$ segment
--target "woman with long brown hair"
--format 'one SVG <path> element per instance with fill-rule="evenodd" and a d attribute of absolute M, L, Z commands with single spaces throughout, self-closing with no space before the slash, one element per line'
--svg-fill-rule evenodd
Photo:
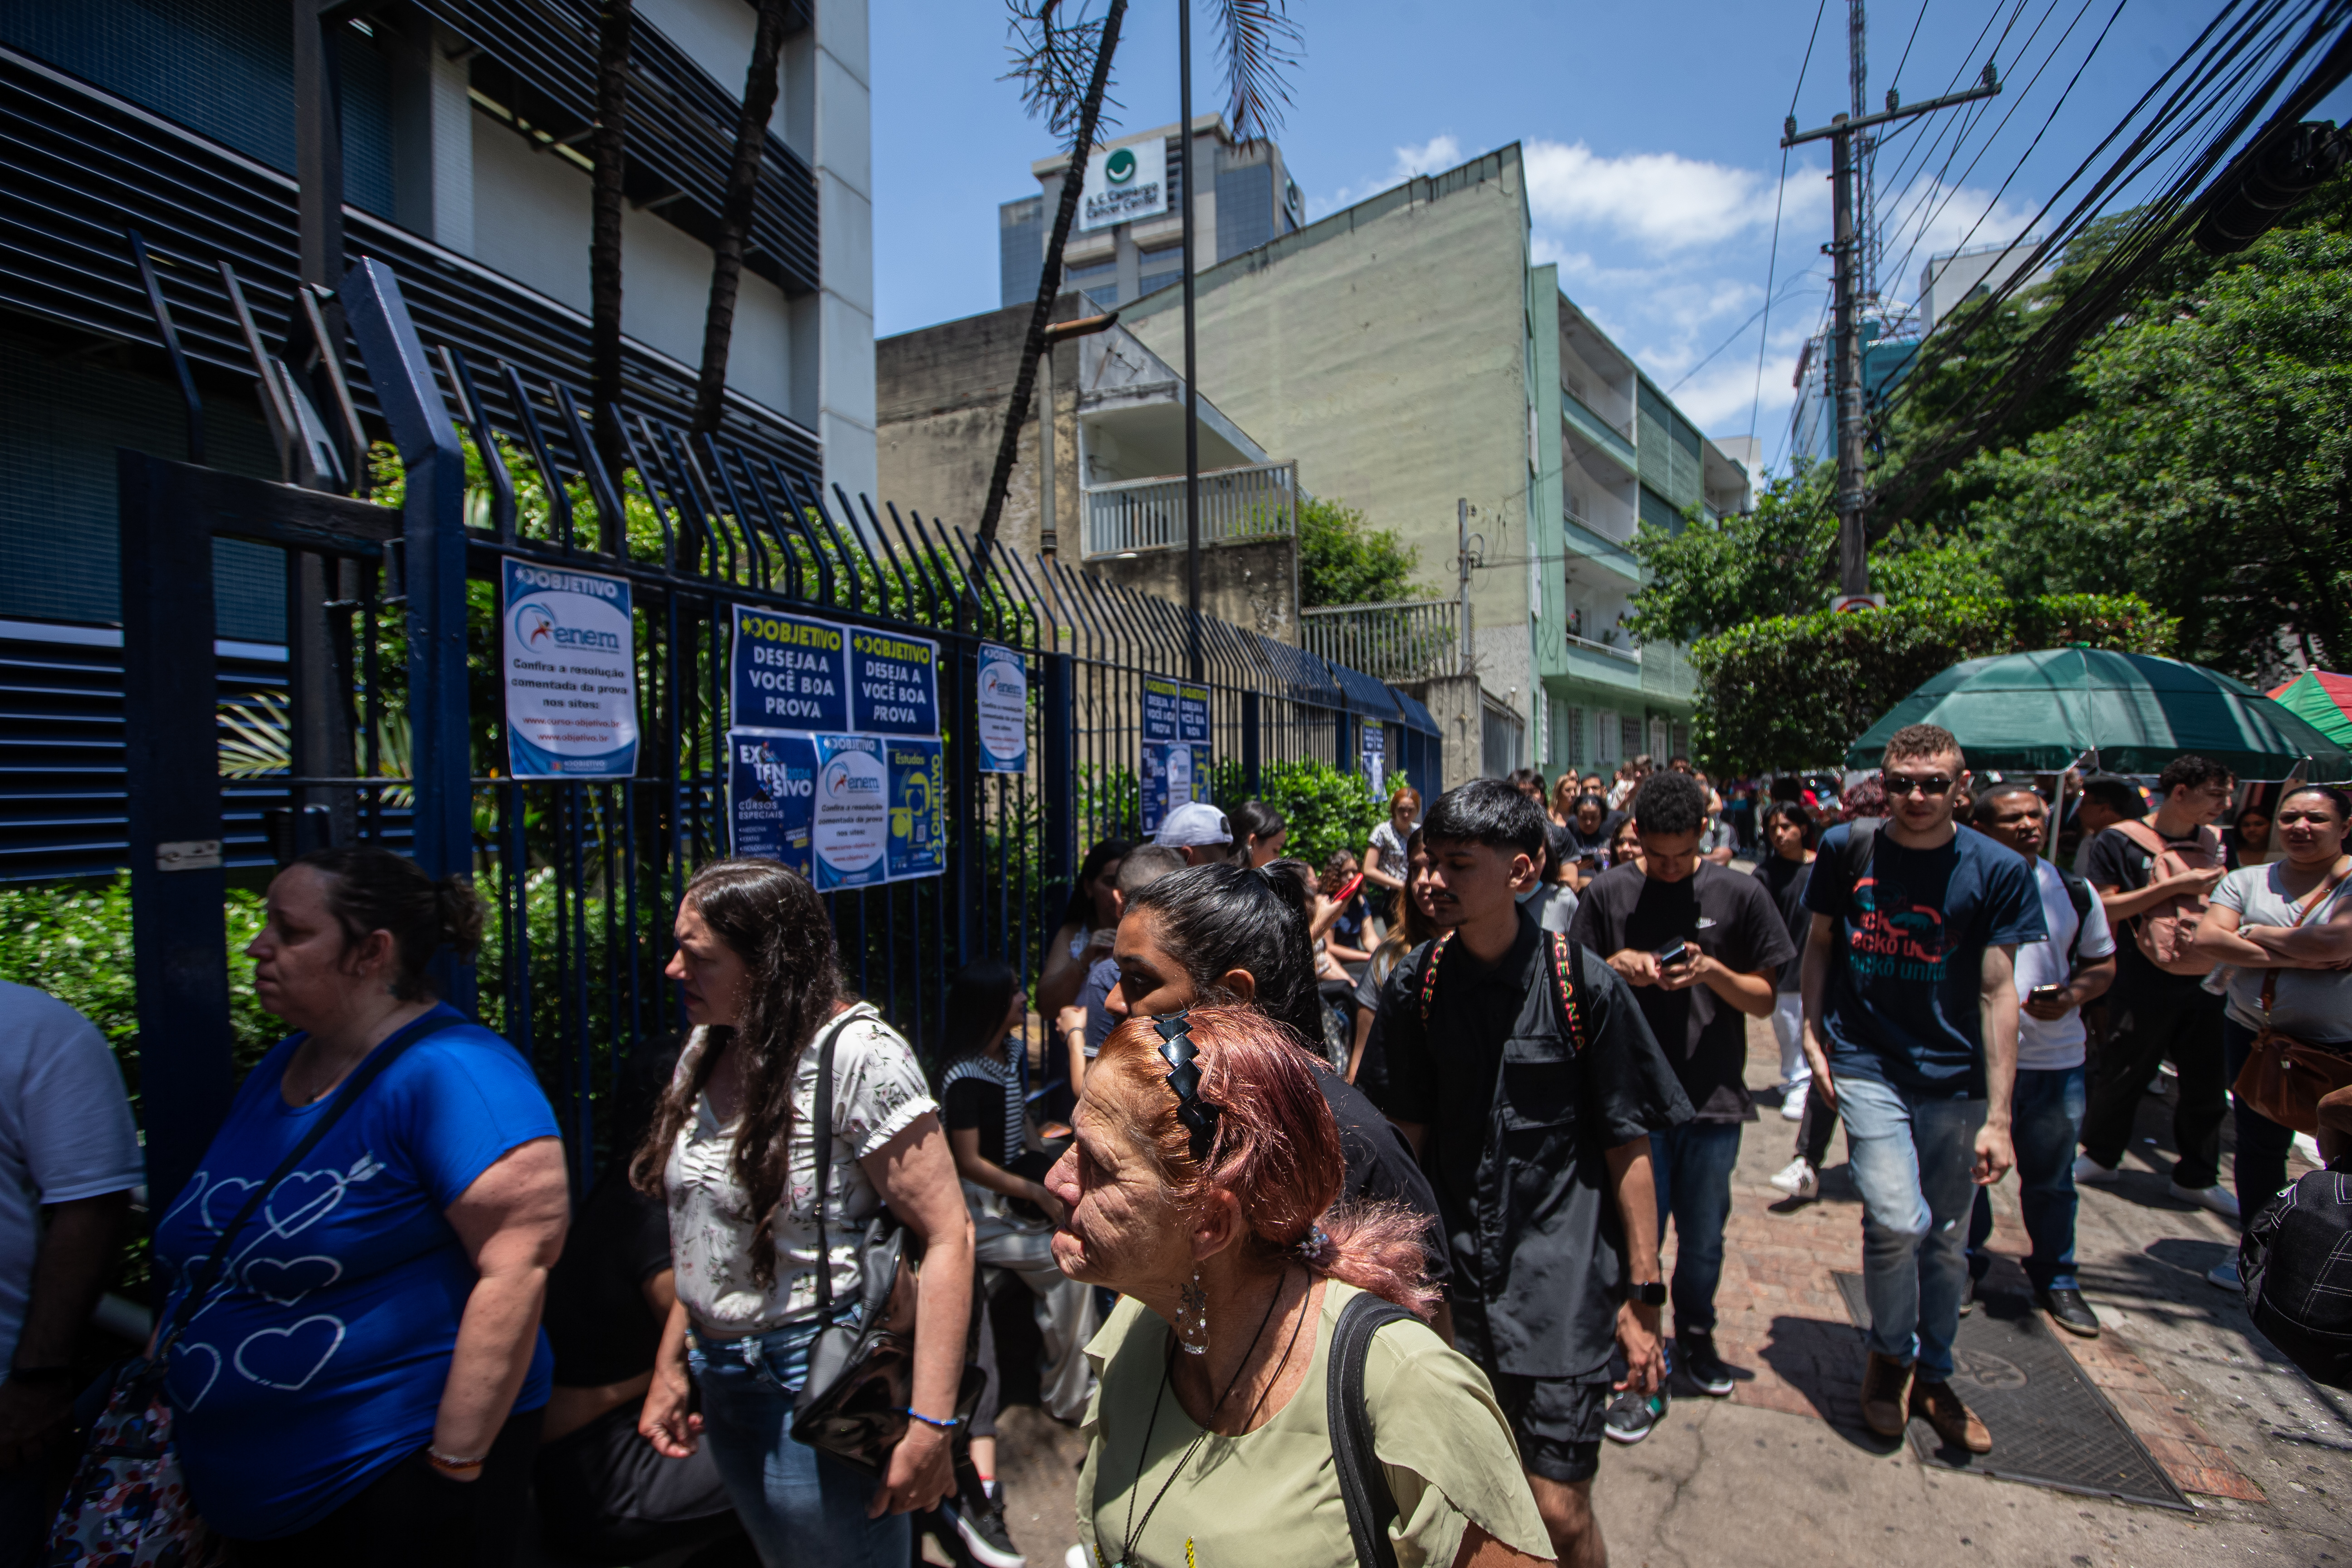
<path fill-rule="evenodd" d="M 1088 1350 L 1102 1370 L 1077 1495 L 1080 1540 L 1101 1563 L 1276 1563 L 1307 1568 L 1357 1563 L 1326 1393 L 1334 1332 L 1356 1300 L 1369 1293 L 1407 1310 L 1374 1331 L 1363 1355 L 1361 1400 L 1371 1427 L 1370 1450 L 1395 1511 L 1376 1521 L 1401 1564 L 1518 1565 L 1549 1561 L 1549 1539 L 1486 1378 L 1424 1324 L 1436 1295 L 1424 1278 L 1420 1216 L 1383 1205 L 1341 1205 L 1343 1165 L 1337 1128 L 1308 1060 L 1273 1020 L 1251 1008 L 1225 1005 L 1131 1020 L 1109 1035 L 1084 1087 L 1074 1144 L 1046 1179 L 1068 1210 L 1054 1248 L 1069 1277 L 1118 1291 L 1123 1299 Z"/>
<path fill-rule="evenodd" d="M 704 867 L 688 886 L 676 920 L 677 952 L 666 972 L 679 984 L 692 1032 L 631 1169 L 634 1181 L 668 1202 L 677 1300 L 666 1329 L 639 1429 L 661 1453 L 683 1458 L 706 1437 L 738 1513 L 765 1562 L 903 1566 L 910 1553 L 908 1511 L 932 1507 L 954 1489 L 950 1448 L 971 1297 L 973 1234 L 939 1114 L 913 1050 L 869 1005 L 840 995 L 836 942 L 824 906 L 808 881 L 772 860 L 732 859 Z M 853 1467 L 792 1437 L 794 1402 L 807 1377 L 810 1347 L 824 1328 L 816 1270 L 827 1269 L 838 1322 L 857 1306 L 863 1232 L 886 1203 L 922 1256 L 914 1331 L 912 1403 L 879 1487 Z M 815 1107 L 824 1037 L 833 1046 L 830 1143 L 820 1258 Z"/>

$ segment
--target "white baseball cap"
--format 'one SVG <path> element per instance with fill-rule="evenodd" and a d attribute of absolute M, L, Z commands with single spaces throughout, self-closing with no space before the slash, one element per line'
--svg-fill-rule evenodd
<path fill-rule="evenodd" d="M 1168 814 L 1152 841 L 1159 846 L 1176 848 L 1231 844 L 1233 832 L 1224 812 L 1212 804 L 1195 801 L 1179 806 Z"/>

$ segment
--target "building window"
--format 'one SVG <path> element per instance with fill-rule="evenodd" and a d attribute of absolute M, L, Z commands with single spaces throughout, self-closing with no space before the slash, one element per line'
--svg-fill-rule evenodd
<path fill-rule="evenodd" d="M 1643 753 L 1643 727 L 1639 717 L 1628 715 L 1622 719 L 1622 743 L 1621 757 L 1629 760 Z"/>
<path fill-rule="evenodd" d="M 1065 290 L 1083 290 L 1103 306 L 1117 306 L 1119 302 L 1117 260 L 1113 258 L 1095 264 L 1066 268 L 1063 286 Z"/>
<path fill-rule="evenodd" d="M 1237 167 L 1220 169 L 1216 176 L 1216 259 L 1221 261 L 1264 245 L 1276 237 L 1276 204 L 1271 163 L 1261 161 Z"/>
<path fill-rule="evenodd" d="M 1178 246 L 1140 252 L 1139 295 L 1148 295 L 1180 281 L 1181 277 L 1181 247 Z"/>
<path fill-rule="evenodd" d="M 1001 305 L 1011 306 L 1034 301 L 1041 271 L 1045 229 L 1043 197 L 1033 197 L 1000 205 L 1000 254 Z"/>
<path fill-rule="evenodd" d="M 1687 723 L 1673 723 L 1671 733 L 1672 755 L 1689 757 L 1689 732 Z"/>

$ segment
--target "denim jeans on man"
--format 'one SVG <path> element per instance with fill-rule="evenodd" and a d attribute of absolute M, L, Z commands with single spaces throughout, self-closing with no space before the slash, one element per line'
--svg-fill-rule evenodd
<path fill-rule="evenodd" d="M 2075 1269 L 2075 1225 L 2078 1201 L 2073 1177 L 2074 1159 L 2086 1105 L 2085 1069 L 2080 1066 L 2061 1069 L 2017 1069 L 2012 1094 L 2012 1141 L 2020 1188 L 2020 1207 L 2032 1247 L 2024 1268 L 2031 1282 L 2037 1289 L 2079 1289 Z M 1970 1275 L 1981 1281 L 1992 1260 L 1985 1246 L 1994 1226 L 1989 1188 L 1978 1187 L 1969 1233 L 1968 1254 Z"/>
<path fill-rule="evenodd" d="M 1973 1142 L 1988 1110 L 1984 1100 L 1922 1097 L 1875 1080 L 1848 1076 L 1834 1082 L 1835 1098 L 1848 1141 L 1851 1171 L 1864 1202 L 1864 1286 L 1873 1323 L 1864 1342 L 1869 1350 L 1916 1367 L 1921 1377 L 1948 1381 L 1953 1370 L 1952 1346 L 1967 1271 L 1963 1237 L 1973 1194 Z"/>
<path fill-rule="evenodd" d="M 1676 1260 L 1670 1289 L 1676 1330 L 1712 1333 L 1717 1320 L 1715 1300 L 1723 1265 L 1725 1227 L 1731 1203 L 1731 1177 L 1739 1152 L 1741 1123 L 1691 1121 L 1649 1134 L 1662 1237 L 1670 1215 L 1675 1226 Z"/>
<path fill-rule="evenodd" d="M 877 1521 L 866 1517 L 877 1483 L 840 1460 L 795 1441 L 790 1434 L 796 1394 L 805 1381 L 809 1348 L 823 1324 L 814 1319 L 742 1340 L 702 1342 L 688 1348 L 688 1362 L 700 1399 L 704 1435 L 739 1518 L 765 1564 L 817 1564 L 824 1568 L 906 1568 L 912 1550 L 910 1515 L 890 1513 Z"/>

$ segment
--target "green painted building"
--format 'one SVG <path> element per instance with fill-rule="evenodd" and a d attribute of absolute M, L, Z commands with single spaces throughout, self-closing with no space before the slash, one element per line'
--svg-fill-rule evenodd
<path fill-rule="evenodd" d="M 1556 267 L 1533 265 L 1523 168 L 1516 143 L 1444 173 L 1416 178 L 1202 271 L 1197 284 L 1199 383 L 1203 393 L 1271 449 L 1295 460 L 1304 492 L 1347 502 L 1417 549 L 1419 584 L 1439 602 L 1412 611 L 1453 627 L 1482 689 L 1479 734 L 1448 736 L 1447 782 L 1530 763 L 1550 773 L 1683 748 L 1694 688 L 1681 649 L 1634 647 L 1621 625 L 1641 574 L 1627 546 L 1642 523 L 1678 530 L 1689 507 L 1734 511 L 1749 504 L 1747 471 L 1718 449 L 1559 289 Z M 1367 630 L 1396 623 L 1392 608 L 1309 613 L 1307 645 L 1347 648 L 1349 662 L 1391 680 L 1457 673 L 1457 668 L 1375 668 Z M 1181 353 L 1181 289 L 1168 287 L 1125 306 L 1121 321 L 1162 358 Z M 1459 505 L 1467 502 L 1473 551 L 1466 591 L 1459 569 Z M 1411 658 L 1425 663 L 1431 638 L 1404 638 Z"/>

